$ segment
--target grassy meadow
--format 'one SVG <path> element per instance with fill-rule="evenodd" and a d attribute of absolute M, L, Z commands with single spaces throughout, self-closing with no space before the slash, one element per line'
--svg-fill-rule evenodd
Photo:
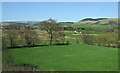
<path fill-rule="evenodd" d="M 100 47 L 91 45 L 87 45 L 73 44 L 75 45 L 58 46 L 46 46 L 42 47 L 24 48 L 18 48 L 9 50 L 10 53 L 12 53 L 12 55 L 14 58 L 14 64 L 30 64 L 38 66 L 38 70 L 49 71 L 117 71 L 118 69 L 118 49 L 116 48 Z"/>
<path fill-rule="evenodd" d="M 9 52 L 12 56 L 13 57 L 14 65 L 23 64 L 28 64 L 37 66 L 37 70 L 40 71 L 117 71 L 118 69 L 118 48 L 102 47 L 103 46 L 88 45 L 84 44 L 83 40 L 81 39 L 82 35 L 72 35 L 75 33 L 72 31 L 65 31 L 66 36 L 66 41 L 68 41 L 72 44 L 71 45 L 51 46 L 42 46 L 38 47 L 24 48 L 20 48 L 10 49 Z M 101 34 L 105 32 L 93 31 L 88 31 L 89 34 Z M 40 43 L 45 45 L 49 43 L 48 40 L 41 40 L 42 43 Z M 18 45 L 22 44 L 21 45 L 25 43 L 23 40 L 18 43 Z M 3 54 L 4 57 L 6 55 L 8 51 L 4 51 Z M 46 36 L 48 35 L 43 34 Z M 75 42 L 80 41 L 77 43 Z M 85 30 L 81 31 L 84 32 L 84 31 Z M 41 38 L 43 38 L 42 36 Z"/>
<path fill-rule="evenodd" d="M 65 2 L 63 1 L 41 1 L 43 2 L 37 0 L 22 2 L 24 1 L 9 2 L 9 0 L 7 0 L 2 2 L 2 18 L 3 18 L 0 22 L 0 37 L 1 43 L 0 45 L 2 49 L 1 48 L 0 55 L 2 52 L 2 59 L 0 58 L 1 59 L 0 64 L 2 61 L 2 72 L 4 73 L 9 72 L 14 73 L 12 72 L 28 73 L 30 72 L 35 73 L 39 72 L 46 73 L 63 73 L 63 71 L 69 73 L 70 70 L 73 73 L 84 73 L 84 71 L 88 73 L 90 71 L 94 73 L 97 72 L 103 73 L 103 71 L 108 72 L 106 73 L 113 72 L 117 72 L 120 70 L 118 67 L 118 59 L 120 44 L 119 35 L 118 37 L 119 31 L 118 24 L 119 24 L 117 12 L 115 11 L 118 11 L 118 2 L 90 2 L 89 0 L 84 2 L 71 1 L 67 0 Z"/>

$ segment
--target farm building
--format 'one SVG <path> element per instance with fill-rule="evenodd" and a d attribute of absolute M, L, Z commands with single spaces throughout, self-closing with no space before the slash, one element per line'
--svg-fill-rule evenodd
<path fill-rule="evenodd" d="M 80 33 L 82 32 L 80 31 L 74 31 L 75 34 Z"/>

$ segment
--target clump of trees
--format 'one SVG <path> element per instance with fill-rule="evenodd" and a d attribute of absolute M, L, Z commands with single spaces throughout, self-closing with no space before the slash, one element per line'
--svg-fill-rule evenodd
<path fill-rule="evenodd" d="M 96 37 L 96 43 L 101 46 L 105 46 L 118 47 L 117 43 L 118 45 L 118 34 L 113 32 L 109 32 L 111 33 L 106 33 L 99 35 L 101 36 Z"/>
<path fill-rule="evenodd" d="M 85 44 L 92 45 L 95 43 L 95 37 L 91 36 L 92 35 L 88 35 L 86 34 L 90 34 L 86 31 L 84 33 L 85 35 L 82 35 L 82 39 Z"/>
<path fill-rule="evenodd" d="M 12 47 L 10 48 L 14 47 L 18 47 L 20 45 L 18 43 L 22 41 L 26 41 L 24 42 L 28 45 L 26 46 L 31 46 L 36 44 L 37 42 L 38 44 L 39 39 L 36 31 L 32 30 L 31 30 L 30 26 L 23 26 L 15 24 L 9 24 L 11 25 L 7 25 L 3 27 L 7 29 L 3 29 L 2 34 L 3 34 L 2 37 L 2 48 L 5 49 L 8 47 Z M 9 43 L 11 45 L 6 45 Z M 22 45 L 25 46 L 25 45 L 26 44 Z"/>
<path fill-rule="evenodd" d="M 39 36 L 35 30 L 32 30 L 30 26 L 24 26 L 24 29 L 26 29 L 22 31 L 23 35 L 22 33 L 23 39 L 25 39 L 25 41 L 28 47 L 29 46 L 34 46 L 34 45 L 39 43 L 40 40 L 38 36 Z"/>
<path fill-rule="evenodd" d="M 88 35 L 84 35 L 83 34 L 82 39 L 85 44 L 92 45 L 102 46 L 113 47 L 118 47 L 118 33 L 114 32 L 106 32 L 108 33 L 100 34 L 100 35 L 95 37 L 95 36 Z"/>
<path fill-rule="evenodd" d="M 3 45 L 3 49 L 7 48 L 8 47 L 12 48 L 17 47 L 24 46 L 22 47 L 27 46 L 35 46 L 40 45 L 41 41 L 40 42 L 41 38 L 38 36 L 40 36 L 38 31 L 42 31 L 45 30 L 49 35 L 49 40 L 50 38 L 49 44 L 52 45 L 53 45 L 53 41 L 56 45 L 57 42 L 57 44 L 62 43 L 64 43 L 65 37 L 64 30 L 61 26 L 61 24 L 57 23 L 55 20 L 51 19 L 50 19 L 46 21 L 41 22 L 43 23 L 41 24 L 40 25 L 41 30 L 35 30 L 33 29 L 29 26 L 23 26 L 15 24 L 12 24 L 4 26 L 5 27 L 2 27 L 6 29 L 3 29 L 3 36 L 2 34 L 3 40 L 2 38 Z M 21 46 L 19 43 L 23 42 L 24 42 Z M 9 46 L 8 44 L 9 42 Z"/>
<path fill-rule="evenodd" d="M 2 50 L 6 50 L 7 48 L 8 47 L 6 38 L 2 37 Z"/>
<path fill-rule="evenodd" d="M 10 43 L 10 47 L 15 47 L 16 45 L 16 41 L 19 37 L 20 32 L 21 28 L 21 26 L 19 25 L 13 24 L 11 24 L 6 26 L 3 28 L 7 28 L 8 29 L 3 29 L 3 34 L 2 38 L 4 35 L 3 41 L 5 44 L 6 39 L 9 39 Z"/>
<path fill-rule="evenodd" d="M 40 26 L 41 30 L 45 30 L 49 35 L 49 40 L 50 38 L 49 44 L 52 45 L 53 45 L 53 41 L 57 41 L 57 42 L 61 40 L 63 40 L 64 42 L 65 36 L 65 35 L 63 31 L 63 27 L 62 29 L 61 24 L 57 23 L 55 20 L 51 19 L 45 21 L 43 21 L 41 25 L 40 23 Z"/>

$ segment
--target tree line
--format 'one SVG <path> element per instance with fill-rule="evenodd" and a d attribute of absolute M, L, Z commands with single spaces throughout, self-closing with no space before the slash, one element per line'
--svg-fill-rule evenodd
<path fill-rule="evenodd" d="M 120 46 L 119 47 L 119 43 L 118 39 L 119 41 L 118 36 L 118 32 L 114 31 L 115 32 L 109 32 L 101 34 L 98 36 L 84 35 L 83 34 L 82 39 L 85 44 L 92 45 L 100 46 L 113 47 L 119 48 Z M 87 31 L 86 33 L 88 34 Z"/>
<path fill-rule="evenodd" d="M 23 26 L 15 24 L 9 24 L 11 25 L 7 25 L 3 27 L 8 29 L 3 29 L 2 34 L 3 34 L 2 37 L 2 41 L 3 47 L 4 49 L 7 45 L 8 47 L 8 42 L 10 43 L 9 45 L 11 48 L 14 47 L 19 46 L 19 44 L 17 45 L 18 42 L 24 41 L 24 46 L 30 46 L 39 45 L 41 40 L 43 39 L 39 38 L 40 35 L 38 34 L 41 33 L 36 30 L 32 30 L 30 25 L 28 26 Z M 49 35 L 49 45 L 53 45 L 53 41 L 57 42 L 58 43 L 59 41 L 63 41 L 64 44 L 65 36 L 65 35 L 62 28 L 61 29 L 61 24 L 57 23 L 55 20 L 51 19 L 48 20 L 44 21 L 43 20 L 42 24 L 39 24 L 40 30 L 38 31 L 46 31 Z"/>

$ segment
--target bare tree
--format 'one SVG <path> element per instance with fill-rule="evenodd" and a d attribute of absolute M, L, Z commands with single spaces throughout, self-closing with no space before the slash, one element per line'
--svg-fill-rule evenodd
<path fill-rule="evenodd" d="M 31 46 L 37 44 L 39 41 L 38 35 L 36 30 L 32 30 L 30 26 L 24 26 L 23 34 L 23 38 L 24 38 L 27 44 L 27 46 Z"/>
<path fill-rule="evenodd" d="M 64 39 L 64 35 L 65 36 L 61 27 L 61 24 L 57 23 L 55 20 L 51 19 L 50 19 L 46 21 L 41 22 L 43 23 L 41 25 L 40 23 L 40 28 L 43 30 L 47 31 L 48 35 L 49 33 L 50 41 L 50 45 L 52 45 L 53 40 L 59 40 Z"/>
<path fill-rule="evenodd" d="M 15 39 L 16 41 L 19 37 L 20 30 L 22 26 L 20 25 L 15 24 L 12 24 L 4 26 L 6 29 L 3 30 L 3 34 L 7 37 L 5 38 L 10 40 L 10 47 L 15 47 L 16 46 Z"/>

